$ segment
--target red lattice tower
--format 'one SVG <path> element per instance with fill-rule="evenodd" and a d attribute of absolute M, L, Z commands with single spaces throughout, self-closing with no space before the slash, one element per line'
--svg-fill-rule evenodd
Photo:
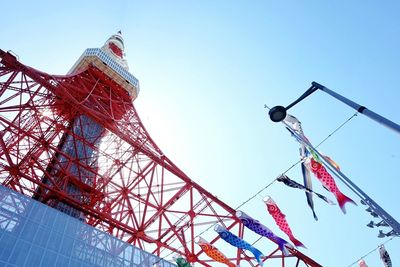
<path fill-rule="evenodd" d="M 146 131 L 132 103 L 135 97 L 123 87 L 121 81 L 107 75 L 100 65 L 89 63 L 78 71 L 64 76 L 47 74 L 22 64 L 11 53 L 0 51 L 0 183 L 5 186 L 70 214 L 89 224 L 151 253 L 170 260 L 172 254 L 180 254 L 196 266 L 223 266 L 209 259 L 193 239 L 200 234 L 218 247 L 236 264 L 242 266 L 259 266 L 250 254 L 226 245 L 210 227 L 218 223 L 250 243 L 259 237 L 246 230 L 235 215 L 235 210 L 192 180 L 162 153 Z M 290 256 L 284 256 L 276 244 L 263 237 L 255 246 L 262 250 L 269 266 L 321 266 L 294 248 L 290 250 Z M 98 127 L 91 135 L 85 133 L 88 121 L 91 129 Z"/>

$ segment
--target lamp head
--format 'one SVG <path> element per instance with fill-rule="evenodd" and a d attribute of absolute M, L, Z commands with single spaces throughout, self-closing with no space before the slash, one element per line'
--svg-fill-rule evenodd
<path fill-rule="evenodd" d="M 281 106 L 275 106 L 269 110 L 269 114 L 270 118 L 273 122 L 279 122 L 285 119 L 286 115 L 287 115 L 287 111 L 285 107 Z"/>
<path fill-rule="evenodd" d="M 373 228 L 375 224 L 373 223 L 375 222 L 371 221 L 367 224 L 367 227 Z"/>
<path fill-rule="evenodd" d="M 383 238 L 386 236 L 385 232 L 384 234 L 382 230 L 379 230 L 378 238 Z"/>

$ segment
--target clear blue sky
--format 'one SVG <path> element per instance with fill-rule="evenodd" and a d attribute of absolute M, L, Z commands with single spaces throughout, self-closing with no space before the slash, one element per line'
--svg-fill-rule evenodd
<path fill-rule="evenodd" d="M 125 39 L 127 58 L 133 74 L 141 81 L 141 91 L 135 105 L 147 129 L 165 154 L 193 179 L 233 207 L 238 206 L 294 163 L 298 158 L 298 144 L 289 135 L 282 125 L 270 122 L 263 106 L 286 105 L 307 89 L 312 81 L 317 81 L 400 124 L 398 102 L 400 98 L 400 2 L 394 1 L 210 1 L 71 1 L 7 1 L 2 4 L 0 49 L 14 51 L 22 62 L 41 70 L 56 74 L 66 73 L 83 51 L 89 47 L 100 47 L 110 35 L 121 29 Z M 261 200 L 262 196 L 271 195 L 285 213 L 294 233 L 308 248 L 301 250 L 323 265 L 330 267 L 347 266 L 387 239 L 377 239 L 377 230 L 365 227 L 371 218 L 364 210 L 364 206 L 347 206 L 348 214 L 344 216 L 337 206 L 331 207 L 315 198 L 315 203 L 319 221 L 314 222 L 303 193 L 276 183 L 241 208 L 284 237 L 267 213 Z M 334 159 L 346 174 L 398 220 L 400 220 L 399 196 L 400 136 L 359 114 L 320 147 L 320 151 Z M 302 121 L 305 133 L 315 145 L 355 112 L 321 92 L 317 92 L 290 111 Z M 400 241 L 398 237 L 385 245 L 396 267 L 400 263 Z M 383 266 L 376 251 L 364 259 L 370 267 Z M 293 180 L 301 181 L 300 166 L 287 173 Z M 314 189 L 334 199 L 315 179 Z M 339 187 L 357 202 L 358 198 L 338 182 Z M 232 252 L 228 248 L 222 252 L 228 255 Z"/>

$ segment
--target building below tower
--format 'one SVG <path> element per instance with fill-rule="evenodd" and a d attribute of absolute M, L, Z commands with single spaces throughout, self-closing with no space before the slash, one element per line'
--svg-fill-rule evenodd
<path fill-rule="evenodd" d="M 64 213 L 2 186 L 0 188 L 0 266 L 21 267 L 49 267 L 53 266 L 62 267 L 66 266 L 81 267 L 156 267 L 174 267 L 177 266 L 156 256 L 120 240 L 110 235 L 92 227 Z"/>

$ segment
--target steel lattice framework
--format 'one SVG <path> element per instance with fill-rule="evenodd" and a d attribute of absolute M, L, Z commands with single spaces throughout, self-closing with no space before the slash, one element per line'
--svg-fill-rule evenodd
<path fill-rule="evenodd" d="M 89 224 L 161 257 L 169 257 L 176 253 L 182 255 L 197 266 L 220 266 L 208 258 L 194 241 L 195 237 L 202 234 L 218 247 L 225 246 L 216 233 L 207 230 L 217 222 L 245 240 L 256 240 L 252 233 L 245 229 L 235 215 L 235 210 L 220 200 L 191 179 L 163 154 L 145 130 L 127 92 L 96 67 L 92 66 L 81 72 L 64 76 L 49 75 L 22 64 L 11 54 L 0 50 L 0 184 L 54 207 L 62 205 L 70 207 L 78 213 L 77 217 Z M 290 249 L 291 256 L 284 256 L 274 242 L 264 239 L 256 244 L 265 252 L 269 250 L 264 259 L 271 266 L 321 266 L 296 249 Z M 258 266 L 255 260 L 243 251 L 230 247 L 224 252 L 236 264 L 243 266 Z M 76 128 L 85 127 L 86 117 L 103 128 L 93 138 L 83 137 Z M 66 142 L 78 149 L 90 149 L 89 158 L 82 159 L 63 149 L 61 144 Z M 101 137 L 101 142 L 92 140 Z M 64 136 L 72 137 L 68 142 Z"/>

